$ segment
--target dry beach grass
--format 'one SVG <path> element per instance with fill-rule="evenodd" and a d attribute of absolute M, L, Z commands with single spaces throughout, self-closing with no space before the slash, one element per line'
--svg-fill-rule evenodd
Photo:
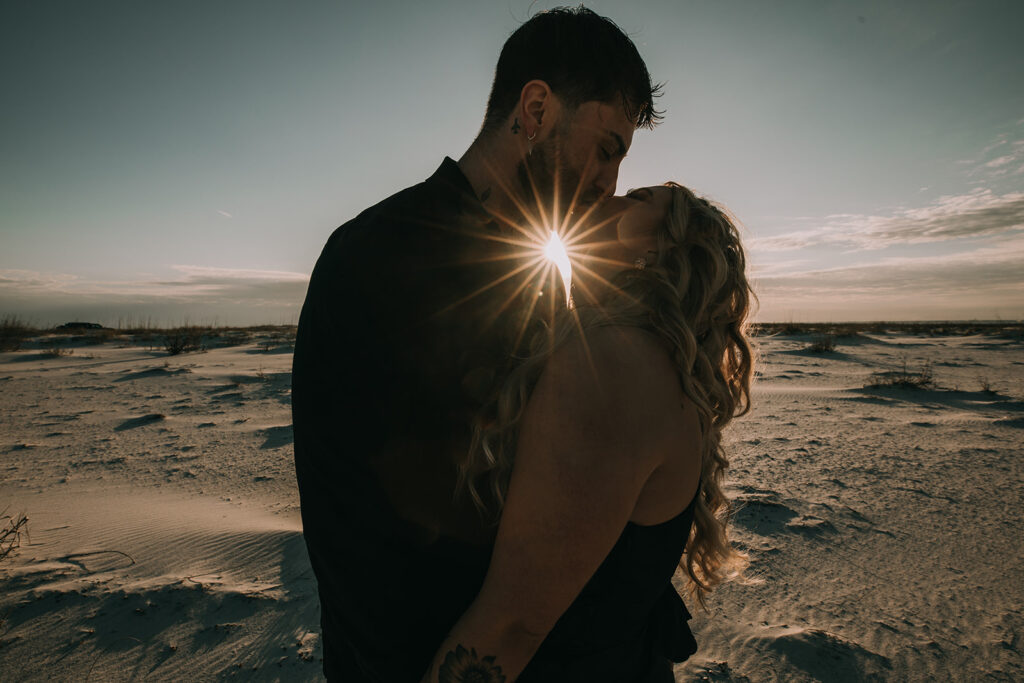
<path fill-rule="evenodd" d="M 195 346 L 172 354 L 171 331 L 153 329 L 41 331 L 8 318 L 0 330 L 6 351 L 0 354 L 0 510 L 8 508 L 8 528 L 26 514 L 17 532 L 29 532 L 0 564 L 0 680 L 22 680 L 319 680 L 318 604 L 302 539 L 292 464 L 289 396 L 292 328 L 186 328 Z M 760 327 L 755 409 L 731 431 L 730 493 L 736 498 L 735 539 L 751 556 L 750 581 L 726 585 L 713 594 L 708 615 L 692 608 L 700 653 L 676 669 L 678 681 L 1021 680 L 1024 625 L 1024 464 L 1021 457 L 1024 415 L 1024 344 L 1021 324 L 786 325 Z M 809 349 L 828 334 L 833 348 Z"/>

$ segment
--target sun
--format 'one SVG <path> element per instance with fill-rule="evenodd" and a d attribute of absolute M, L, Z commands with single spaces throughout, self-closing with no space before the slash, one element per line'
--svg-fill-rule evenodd
<path fill-rule="evenodd" d="M 543 252 L 545 257 L 548 261 L 556 266 L 561 276 L 566 296 L 566 306 L 572 308 L 571 288 L 572 284 L 572 264 L 565 246 L 560 237 L 556 231 L 551 231 L 549 240 L 545 243 Z"/>
<path fill-rule="evenodd" d="M 601 301 L 601 293 L 613 285 L 602 274 L 609 265 L 627 269 L 632 266 L 600 255 L 605 247 L 613 244 L 608 228 L 617 222 L 622 213 L 601 209 L 602 201 L 579 205 L 583 188 L 579 185 L 569 198 L 554 196 L 550 203 L 543 201 L 531 176 L 532 199 L 512 190 L 494 170 L 490 169 L 497 190 L 508 199 L 503 210 L 488 207 L 487 211 L 500 228 L 497 232 L 477 233 L 476 238 L 501 244 L 500 252 L 481 257 L 481 261 L 505 261 L 509 266 L 479 287 L 446 306 L 440 313 L 453 309 L 499 286 L 504 287 L 501 296 L 492 303 L 488 324 L 511 313 L 517 320 L 511 324 L 518 328 L 512 348 L 517 348 L 538 310 L 537 305 L 545 302 L 540 316 L 550 322 L 559 315 L 559 309 L 570 312 L 579 325 L 577 301 L 585 300 L 589 306 Z M 557 290 L 564 291 L 564 298 L 550 295 Z M 557 170 L 554 186 L 559 186 Z"/>

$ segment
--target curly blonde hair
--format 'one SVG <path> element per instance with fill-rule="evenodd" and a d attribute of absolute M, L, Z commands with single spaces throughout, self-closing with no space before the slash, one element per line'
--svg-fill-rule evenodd
<path fill-rule="evenodd" d="M 728 462 L 720 435 L 733 417 L 745 414 L 750 409 L 750 387 L 753 369 L 753 352 L 746 335 L 746 321 L 754 296 L 746 277 L 746 259 L 737 229 L 725 211 L 677 183 L 665 183 L 672 191 L 670 210 L 657 234 L 657 261 L 641 269 L 624 270 L 614 278 L 609 293 L 596 305 L 567 310 L 532 334 L 525 357 L 509 372 L 496 394 L 476 419 L 469 453 L 459 465 L 458 493 L 468 493 L 481 514 L 497 525 L 507 492 L 520 422 L 531 393 L 552 351 L 588 329 L 610 325 L 636 326 L 656 333 L 669 347 L 683 391 L 698 410 L 702 434 L 702 466 L 693 524 L 680 564 L 690 578 L 688 591 L 706 610 L 705 595 L 719 583 L 738 574 L 746 564 L 747 556 L 731 547 L 726 530 L 732 507 L 721 486 Z"/>

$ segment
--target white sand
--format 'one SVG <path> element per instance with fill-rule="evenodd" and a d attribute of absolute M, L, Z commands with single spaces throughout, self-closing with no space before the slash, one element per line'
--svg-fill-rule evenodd
<path fill-rule="evenodd" d="M 702 646 L 697 656 L 679 668 L 677 678 L 721 681 L 1024 680 L 1024 543 L 1024 463 L 1022 457 L 1024 418 L 1024 347 L 1018 342 L 980 337 L 934 338 L 870 336 L 842 341 L 834 354 L 805 353 L 808 339 L 783 337 L 762 341 L 761 377 L 755 392 L 756 409 L 733 431 L 733 493 L 741 505 L 735 536 L 753 559 L 749 574 L 764 581 L 754 586 L 729 585 L 715 593 L 709 616 L 694 609 L 693 627 Z M 904 358 L 912 371 L 930 359 L 940 390 L 863 389 L 873 372 L 902 367 Z M 980 378 L 989 378 L 996 394 L 979 391 Z"/>
<path fill-rule="evenodd" d="M 816 355 L 805 352 L 806 337 L 764 339 L 755 410 L 732 430 L 732 492 L 741 503 L 735 536 L 752 557 L 750 573 L 760 584 L 723 586 L 712 595 L 708 616 L 690 603 L 700 652 L 676 670 L 678 681 L 1024 680 L 1021 639 L 1024 632 L 1024 452 L 1024 348 L 1019 342 L 979 336 L 934 338 L 875 335 L 840 341 L 838 352 Z M 0 509 L 28 514 L 30 537 L 0 567 L 0 680 L 211 680 L 235 676 L 250 680 L 319 680 L 318 600 L 301 536 L 292 462 L 287 352 L 262 352 L 258 343 L 175 357 L 114 342 L 80 349 L 69 357 L 43 357 L 36 349 L 0 354 Z M 899 367 L 905 356 L 912 371 L 929 358 L 939 387 L 932 390 L 864 389 L 872 372 Z M 987 378 L 995 393 L 981 392 L 979 378 Z"/>

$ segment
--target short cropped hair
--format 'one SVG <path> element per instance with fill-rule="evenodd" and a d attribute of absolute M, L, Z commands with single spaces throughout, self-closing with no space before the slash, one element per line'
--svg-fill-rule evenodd
<path fill-rule="evenodd" d="M 654 108 L 652 100 L 660 94 L 661 85 L 652 83 L 650 75 L 634 44 L 614 22 L 581 5 L 577 7 L 559 7 L 539 13 L 520 26 L 505 42 L 499 57 L 483 125 L 483 132 L 493 132 L 506 118 L 518 102 L 523 86 L 532 79 L 544 80 L 556 95 L 572 109 L 587 101 L 611 102 L 620 99 L 630 119 L 635 119 L 637 128 L 652 128 L 662 119 L 662 113 Z"/>

